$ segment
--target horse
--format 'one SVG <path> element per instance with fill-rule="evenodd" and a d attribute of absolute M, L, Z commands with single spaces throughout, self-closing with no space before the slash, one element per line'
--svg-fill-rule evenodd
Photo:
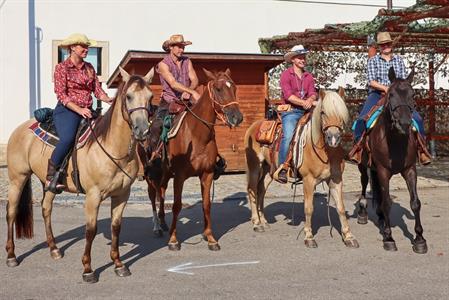
<path fill-rule="evenodd" d="M 313 196 L 316 185 L 324 181 L 329 185 L 329 196 L 335 200 L 342 228 L 342 239 L 347 247 L 356 248 L 360 246 L 351 231 L 347 220 L 343 197 L 343 191 L 344 151 L 341 145 L 341 140 L 344 126 L 348 120 L 348 111 L 343 99 L 344 91 L 341 87 L 338 92 L 320 90 L 320 99 L 313 110 L 311 118 L 304 127 L 305 141 L 303 149 L 303 160 L 302 165 L 297 158 L 293 169 L 298 171 L 303 179 L 305 222 L 304 229 L 305 235 L 304 244 L 310 248 L 316 248 L 317 244 L 312 233 L 311 221 L 313 210 Z M 275 168 L 277 153 L 271 155 L 270 148 L 262 145 L 256 141 L 256 135 L 262 122 L 261 119 L 252 124 L 247 130 L 244 138 L 246 155 L 247 190 L 251 211 L 251 221 L 253 225 L 253 230 L 257 232 L 264 232 L 269 226 L 264 214 L 264 199 L 266 191 L 273 179 L 270 175 L 269 180 L 265 180 L 266 175 Z M 293 151 L 298 153 L 301 144 L 297 142 Z"/>
<path fill-rule="evenodd" d="M 119 238 L 122 214 L 130 194 L 130 187 L 137 175 L 138 165 L 136 146 L 137 141 L 144 140 L 149 131 L 148 118 L 149 118 L 148 105 L 153 95 L 149 86 L 155 71 L 150 69 L 146 76 L 130 75 L 120 67 L 122 80 L 113 104 L 105 114 L 98 120 L 86 145 L 78 150 L 78 159 L 81 184 L 85 191 L 86 243 L 82 262 L 84 269 L 82 277 L 85 282 L 92 283 L 98 281 L 91 267 L 91 247 L 97 231 L 97 217 L 100 204 L 105 199 L 111 196 L 111 249 L 110 256 L 115 266 L 115 273 L 121 277 L 132 275 L 127 267 L 121 262 L 119 252 Z M 15 254 L 13 227 L 15 223 L 17 238 L 33 238 L 33 211 L 31 189 L 31 175 L 35 174 L 44 185 L 46 175 L 47 161 L 53 150 L 36 137 L 29 128 L 36 120 L 32 119 L 18 126 L 10 137 L 7 147 L 7 159 L 9 182 L 7 213 L 6 217 L 8 228 L 6 249 L 7 253 L 7 265 L 12 268 L 19 264 Z M 41 203 L 48 245 L 52 259 L 61 259 L 62 255 L 55 242 L 51 224 L 52 205 L 55 194 L 48 191 L 44 195 Z M 67 177 L 66 192 L 77 193 L 77 187 L 71 178 Z M 68 174 L 73 170 L 69 162 Z"/>
<path fill-rule="evenodd" d="M 358 165 L 361 175 L 362 194 L 358 202 L 358 224 L 366 224 L 368 220 L 366 190 L 369 178 L 368 173 L 369 168 L 371 176 L 371 184 L 373 196 L 373 203 L 376 207 L 376 213 L 378 217 L 380 232 L 383 236 L 383 248 L 388 251 L 397 251 L 396 243 L 392 237 L 389 215 L 392 203 L 389 192 L 389 181 L 394 174 L 400 173 L 406 182 L 410 197 L 410 205 L 415 217 L 415 229 L 416 237 L 413 242 L 412 250 L 417 253 L 422 254 L 427 253 L 427 244 L 422 234 L 423 230 L 420 218 L 421 203 L 417 191 L 417 173 L 416 169 L 417 143 L 416 133 L 412 132 L 412 115 L 414 104 L 413 98 L 414 92 L 411 84 L 414 76 L 414 70 L 404 79 L 396 78 L 394 68 L 389 69 L 389 78 L 392 83 L 386 95 L 386 101 L 382 112 L 368 136 L 368 140 L 365 146 L 362 163 Z M 370 152 L 370 158 L 366 155 Z"/>
<path fill-rule="evenodd" d="M 204 229 L 203 236 L 208 242 L 208 248 L 214 252 L 221 249 L 212 232 L 210 212 L 211 208 L 210 193 L 218 151 L 215 136 L 214 128 L 217 117 L 230 127 L 237 127 L 243 120 L 243 116 L 240 110 L 236 95 L 236 85 L 232 79 L 230 70 L 214 72 L 203 69 L 208 79 L 207 88 L 198 101 L 191 109 L 187 107 L 187 112 L 176 136 L 168 140 L 167 147 L 167 160 L 162 165 L 162 174 L 160 179 L 152 179 L 147 176 L 145 178 L 148 184 L 148 194 L 152 204 L 153 214 L 154 232 L 157 236 L 162 236 L 162 230 L 168 230 L 165 220 L 164 202 L 168 181 L 173 177 L 174 201 L 172 211 L 173 217 L 169 233 L 168 249 L 173 251 L 180 250 L 181 246 L 176 237 L 176 229 L 177 221 L 182 205 L 182 193 L 184 181 L 189 178 L 195 176 L 199 177 L 201 188 L 203 213 L 204 217 Z M 152 154 L 143 152 L 142 162 Z M 160 206 L 158 213 L 155 200 L 159 200 Z"/>

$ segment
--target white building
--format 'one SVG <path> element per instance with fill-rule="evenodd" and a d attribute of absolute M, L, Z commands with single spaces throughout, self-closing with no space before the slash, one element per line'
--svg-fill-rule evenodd
<path fill-rule="evenodd" d="M 103 0 L 0 0 L 0 164 L 5 162 L 5 146 L 12 131 L 22 122 L 30 118 L 34 110 L 39 107 L 55 107 L 56 99 L 53 91 L 52 68 L 58 58 L 51 53 L 54 42 L 63 39 L 71 33 L 78 32 L 84 33 L 90 38 L 106 42 L 109 53 L 104 63 L 109 71 L 115 68 L 128 49 L 141 50 L 160 51 L 162 42 L 175 33 L 181 33 L 194 44 L 188 47 L 186 51 L 197 52 L 259 53 L 258 38 L 286 34 L 293 31 L 302 31 L 307 28 L 321 28 L 328 23 L 341 23 L 370 20 L 376 15 L 380 7 L 368 5 L 386 5 L 387 0 L 347 0 L 297 1 L 248 0 L 244 1 L 192 0 L 187 1 Z M 393 0 L 395 6 L 409 6 L 414 4 L 416 0 Z M 325 4 L 320 2 L 338 2 L 351 5 Z M 113 95 L 115 91 L 108 91 L 109 95 Z M 108 72 L 102 76 L 108 78 Z"/>

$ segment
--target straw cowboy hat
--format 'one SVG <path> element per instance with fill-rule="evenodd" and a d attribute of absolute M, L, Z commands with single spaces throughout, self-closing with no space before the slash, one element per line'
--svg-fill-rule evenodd
<path fill-rule="evenodd" d="M 185 46 L 190 45 L 193 43 L 189 41 L 184 41 L 184 39 L 183 35 L 179 34 L 175 34 L 175 35 L 170 36 L 170 39 L 165 41 L 162 45 L 163 50 L 167 52 L 169 52 L 169 47 L 173 45 L 181 45 Z"/>
<path fill-rule="evenodd" d="M 88 39 L 86 35 L 79 33 L 74 33 L 69 36 L 61 42 L 60 46 L 67 47 L 73 45 L 79 44 L 89 46 L 87 47 L 94 46 L 98 43 L 94 40 Z"/>
<path fill-rule="evenodd" d="M 377 35 L 377 44 L 379 45 L 393 42 L 389 33 L 387 32 L 379 32 Z"/>
<path fill-rule="evenodd" d="M 284 60 L 288 63 L 290 63 L 292 58 L 299 55 L 303 54 L 307 54 L 309 51 L 306 49 L 305 49 L 303 45 L 295 45 L 291 50 L 284 55 Z"/>

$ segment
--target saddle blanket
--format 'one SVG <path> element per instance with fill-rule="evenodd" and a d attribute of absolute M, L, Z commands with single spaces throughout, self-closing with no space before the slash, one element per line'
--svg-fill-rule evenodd
<path fill-rule="evenodd" d="M 52 147 L 55 147 L 59 140 L 59 138 L 54 130 L 48 129 L 48 124 L 44 124 L 37 121 L 29 125 L 29 129 L 35 134 L 35 136 L 39 139 L 46 144 Z M 83 147 L 86 143 L 88 139 L 91 134 L 91 129 L 87 125 L 87 129 L 81 134 L 77 143 L 76 148 L 79 149 Z M 92 128 L 94 128 L 96 122 L 95 119 L 92 123 Z"/>
<path fill-rule="evenodd" d="M 373 112 L 366 122 L 366 130 L 368 131 L 372 129 L 376 123 L 378 118 L 383 110 L 383 106 L 380 106 L 377 110 Z M 412 121 L 412 126 L 414 131 L 419 132 L 419 127 L 417 123 L 413 118 Z M 354 132 L 357 121 L 358 120 L 355 120 L 352 127 L 352 132 L 353 130 Z"/>
<path fill-rule="evenodd" d="M 175 117 L 172 124 L 171 123 L 171 128 L 167 135 L 168 140 L 169 139 L 174 138 L 177 134 L 182 123 L 187 113 L 187 111 L 185 111 L 180 114 L 180 115 Z"/>

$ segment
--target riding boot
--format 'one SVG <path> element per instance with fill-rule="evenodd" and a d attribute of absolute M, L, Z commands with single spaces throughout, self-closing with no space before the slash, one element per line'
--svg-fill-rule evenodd
<path fill-rule="evenodd" d="M 49 191 L 56 194 L 60 194 L 66 188 L 63 184 L 59 182 L 61 173 L 60 171 L 57 171 L 57 167 L 56 167 L 51 159 L 49 159 L 48 162 L 47 174 L 46 179 L 46 183 L 44 189 L 44 191 Z"/>
<path fill-rule="evenodd" d="M 423 165 L 427 165 L 431 163 L 431 159 L 432 159 L 431 155 L 428 151 L 424 140 L 420 133 L 416 133 L 416 135 L 418 143 L 418 154 L 419 162 Z"/>
<path fill-rule="evenodd" d="M 285 163 L 280 165 L 273 175 L 273 179 L 280 183 L 285 184 L 288 182 L 289 166 L 290 165 Z"/>
<path fill-rule="evenodd" d="M 214 169 L 214 173 L 213 180 L 216 180 L 224 173 L 227 166 L 226 160 L 219 154 L 218 153 Z"/>
<path fill-rule="evenodd" d="M 362 135 L 362 137 L 355 143 L 353 147 L 348 154 L 349 160 L 357 164 L 360 164 L 362 160 L 363 146 L 364 139 L 364 135 Z"/>

